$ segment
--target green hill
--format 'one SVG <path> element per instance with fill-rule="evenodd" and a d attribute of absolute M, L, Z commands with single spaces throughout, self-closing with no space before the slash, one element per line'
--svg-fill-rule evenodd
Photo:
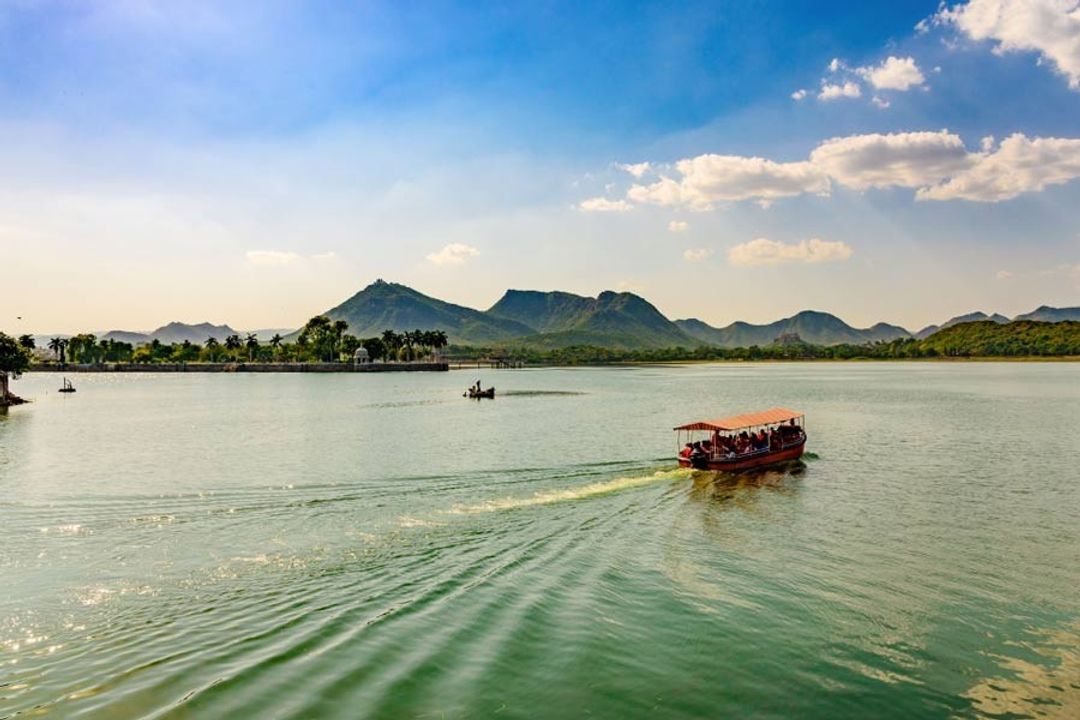
<path fill-rule="evenodd" d="M 708 344 L 731 348 L 769 345 L 783 334 L 797 334 L 803 342 L 816 345 L 858 344 L 911 337 L 904 328 L 880 322 L 869 329 L 854 328 L 832 314 L 815 311 L 803 311 L 793 316 L 764 325 L 756 325 L 739 321 L 722 328 L 715 328 L 697 319 L 679 320 L 675 322 L 683 331 Z"/>
<path fill-rule="evenodd" d="M 492 316 L 477 310 L 445 302 L 425 295 L 404 285 L 377 280 L 341 304 L 323 313 L 334 320 L 345 320 L 349 325 L 349 332 L 360 337 L 377 336 L 387 329 L 398 331 L 419 329 L 445 331 L 452 343 L 487 345 L 500 343 L 512 338 L 535 334 L 534 328 L 516 321 Z"/>
<path fill-rule="evenodd" d="M 1025 320 L 1019 320 L 1004 324 L 992 321 L 980 321 L 959 324 L 939 331 L 919 342 L 923 351 L 932 350 L 938 355 L 966 357 L 971 356 L 1001 356 L 1080 355 L 1080 322 L 1074 321 L 1044 322 Z"/>
<path fill-rule="evenodd" d="M 625 349 L 670 347 L 677 346 L 692 347 L 700 344 L 698 340 L 684 332 L 646 300 L 632 293 L 605 291 L 594 299 L 563 292 L 550 292 L 509 290 L 487 313 L 493 316 L 531 325 L 541 332 L 521 339 L 521 344 L 534 347 L 549 348 L 589 345 Z"/>
<path fill-rule="evenodd" d="M 914 336 L 918 339 L 924 339 L 939 331 L 959 324 L 972 322 L 985 321 L 990 321 L 1003 324 L 1009 322 L 1009 318 L 999 314 L 988 315 L 980 311 L 970 313 L 954 317 L 945 322 L 940 325 L 930 325 L 918 331 Z"/>

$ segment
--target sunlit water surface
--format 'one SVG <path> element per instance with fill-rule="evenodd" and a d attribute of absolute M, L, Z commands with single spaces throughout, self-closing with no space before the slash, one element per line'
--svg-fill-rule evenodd
<path fill-rule="evenodd" d="M 75 375 L 76 395 L 59 395 L 56 375 L 27 375 L 13 389 L 35 402 L 0 415 L 0 717 L 183 718 L 735 717 L 867 718 L 1080 717 L 1080 364 L 848 363 L 484 371 L 481 377 L 507 394 L 478 404 L 460 397 L 476 373 L 341 375 Z M 677 470 L 671 427 L 684 421 L 776 405 L 806 411 L 812 456 L 781 472 L 733 478 Z"/>

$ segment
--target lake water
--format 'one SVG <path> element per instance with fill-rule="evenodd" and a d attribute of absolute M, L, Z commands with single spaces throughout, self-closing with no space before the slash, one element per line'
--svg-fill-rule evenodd
<path fill-rule="evenodd" d="M 0 415 L 0 717 L 127 718 L 801 717 L 826 718 L 1080 717 L 1080 364 L 822 363 L 344 375 L 75 375 L 76 395 L 59 395 L 59 375 L 27 375 L 12 388 L 35 402 Z M 730 479 L 674 468 L 674 426 L 680 422 L 778 405 L 806 411 L 810 454 L 803 465 L 781 471 Z M 460 393 L 479 376 L 506 394 L 493 401 L 467 402 Z"/>

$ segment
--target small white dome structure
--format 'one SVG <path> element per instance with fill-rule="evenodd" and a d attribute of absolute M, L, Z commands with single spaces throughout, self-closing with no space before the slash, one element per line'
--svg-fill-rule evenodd
<path fill-rule="evenodd" d="M 353 359 L 355 364 L 365 364 L 371 362 L 368 351 L 363 347 L 358 347 L 354 353 Z"/>

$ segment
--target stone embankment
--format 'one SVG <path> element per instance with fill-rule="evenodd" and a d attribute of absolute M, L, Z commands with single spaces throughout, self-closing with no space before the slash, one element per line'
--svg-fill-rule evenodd
<path fill-rule="evenodd" d="M 212 363 L 139 363 L 61 364 L 51 363 L 33 365 L 30 372 L 62 372 L 67 373 L 90 372 L 149 372 L 153 373 L 186 372 L 234 373 L 249 372 L 276 373 L 327 373 L 448 371 L 449 367 L 447 362 L 341 363 L 246 363 L 242 362 Z"/>

